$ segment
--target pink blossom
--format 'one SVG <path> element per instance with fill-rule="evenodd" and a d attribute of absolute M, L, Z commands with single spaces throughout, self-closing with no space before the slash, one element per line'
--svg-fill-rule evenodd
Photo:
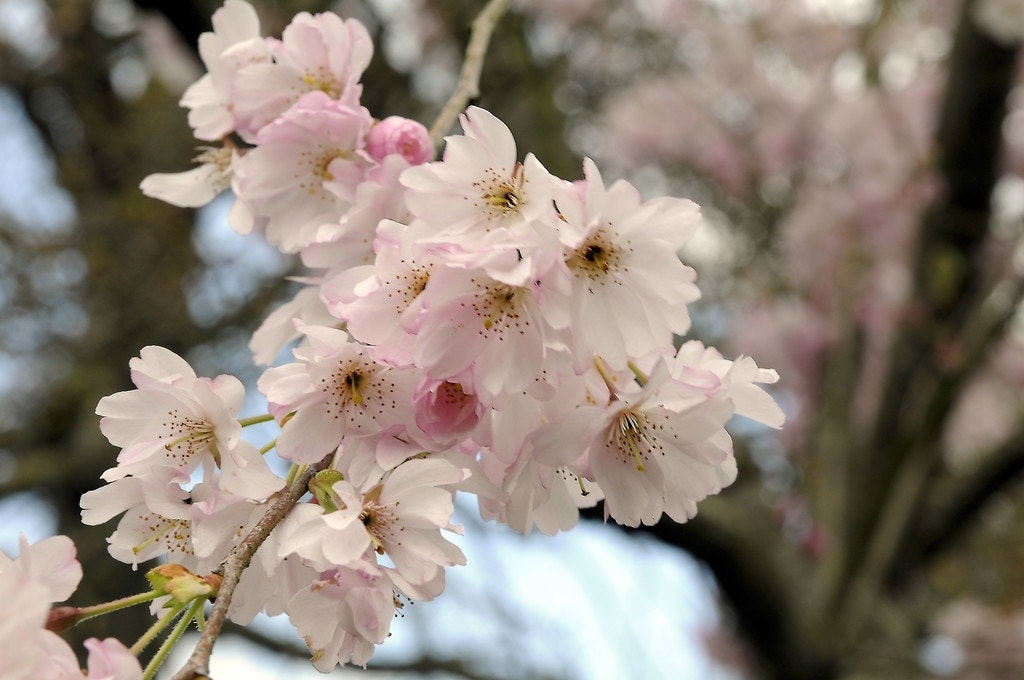
<path fill-rule="evenodd" d="M 592 476 L 605 494 L 605 513 L 620 523 L 630 526 L 656 523 L 664 512 L 677 521 L 687 521 L 696 511 L 696 502 L 718 491 L 735 478 L 735 463 L 731 460 L 731 440 L 722 428 L 735 409 L 722 389 L 714 387 L 718 379 L 711 373 L 684 381 L 673 379 L 664 363 L 660 361 L 640 391 L 621 391 L 607 406 L 581 406 L 565 417 L 541 428 L 533 438 L 537 460 L 552 466 L 582 464 L 581 470 Z"/>
<path fill-rule="evenodd" d="M 358 102 L 360 89 L 357 83 L 372 57 L 373 45 L 366 28 L 359 21 L 342 19 L 330 12 L 313 15 L 303 12 L 296 15 L 284 30 L 281 40 L 268 39 L 273 58 L 272 62 L 255 64 L 239 72 L 235 84 L 236 103 L 235 110 L 241 129 L 253 135 L 282 114 L 306 93 L 318 92 L 353 107 Z"/>
<path fill-rule="evenodd" d="M 471 392 L 467 393 L 466 389 L 462 383 L 457 381 L 431 379 L 425 378 L 416 389 L 413 396 L 417 427 L 436 442 L 443 442 L 450 446 L 458 439 L 468 436 L 479 422 L 485 409 Z"/>
<path fill-rule="evenodd" d="M 528 536 L 534 527 L 544 534 L 551 535 L 574 528 L 579 520 L 579 508 L 593 507 L 605 496 L 596 483 L 582 478 L 566 466 L 557 467 L 541 463 L 528 452 L 524 451 L 513 465 L 503 471 L 503 486 L 508 492 L 508 500 L 500 514 L 500 519 L 512 529 Z"/>
<path fill-rule="evenodd" d="M 204 206 L 229 187 L 233 178 L 233 167 L 238 155 L 232 148 L 205 147 L 194 160 L 199 166 L 190 170 L 179 173 L 158 173 L 147 176 L 140 185 L 140 190 L 146 195 L 180 207 L 199 207 Z"/>
<path fill-rule="evenodd" d="M 124 477 L 84 494 L 81 499 L 83 524 L 97 525 L 123 513 L 116 530 L 108 539 L 108 550 L 115 559 L 137 567 L 139 563 L 158 557 L 166 557 L 169 561 L 179 563 L 196 573 L 214 571 L 230 549 L 240 541 L 265 512 L 265 504 L 231 495 L 210 484 L 200 483 L 186 491 L 181 485 L 189 483 L 189 477 L 171 468 L 158 468 L 145 478 Z"/>
<path fill-rule="evenodd" d="M 469 472 L 445 460 L 428 458 L 409 460 L 390 471 L 381 484 L 370 489 L 364 494 L 362 515 L 365 526 L 377 551 L 390 557 L 394 565 L 393 579 L 402 592 L 418 599 L 429 599 L 439 594 L 443 584 L 443 567 L 466 564 L 465 556 L 459 548 L 440 535 L 440 528 L 461 533 L 461 528 L 449 524 L 454 509 L 452 491 L 443 487 L 460 483 L 469 476 Z"/>
<path fill-rule="evenodd" d="M 408 221 L 409 215 L 405 202 L 404 189 L 399 182 L 400 175 L 410 166 L 402 156 L 393 155 L 387 157 L 379 164 L 370 166 L 363 181 L 357 186 L 353 205 L 338 222 L 323 224 L 317 232 L 315 240 L 301 251 L 302 262 L 308 267 L 327 270 L 323 276 L 324 281 L 352 267 L 374 263 L 374 242 L 378 235 L 378 225 L 387 220 Z"/>
<path fill-rule="evenodd" d="M 142 677 L 142 669 L 136 656 L 117 639 L 109 638 L 102 640 L 91 638 L 83 642 L 88 651 L 87 672 L 86 679 L 91 680 L 132 680 Z"/>
<path fill-rule="evenodd" d="M 277 555 L 282 558 L 293 554 L 302 558 L 307 565 L 320 572 L 351 564 L 362 558 L 371 547 L 371 537 L 361 519 L 363 508 L 363 499 L 358 490 L 347 480 L 339 480 L 322 492 L 330 494 L 330 503 L 304 503 L 296 506 L 280 524 L 275 541 Z"/>
<path fill-rule="evenodd" d="M 151 346 L 143 349 L 131 363 L 136 389 L 104 397 L 97 406 L 101 430 L 111 443 L 122 448 L 117 466 L 106 471 L 102 478 L 109 481 L 131 475 L 145 475 L 155 467 L 170 466 L 188 473 L 202 465 L 207 466 L 207 478 L 215 477 L 222 488 L 240 496 L 264 498 L 283 486 L 283 481 L 273 474 L 255 447 L 241 438 L 241 426 L 235 418 L 244 398 L 244 388 L 237 378 L 225 374 L 213 379 L 197 377 L 191 367 L 180 357 L 163 347 Z"/>
<path fill-rule="evenodd" d="M 443 379 L 454 378 L 473 366 L 473 392 L 490 405 L 500 395 L 524 390 L 545 374 L 551 379 L 567 370 L 566 333 L 568 322 L 568 299 L 557 283 L 547 279 L 538 279 L 528 285 L 514 286 L 490 278 L 478 271 L 449 268 L 441 268 L 434 271 L 424 291 L 422 304 L 425 311 L 416 330 L 417 341 L 414 353 L 415 362 L 430 378 Z"/>
<path fill-rule="evenodd" d="M 49 591 L 44 585 L 22 580 L 14 570 L 0 569 L 0 633 L 4 642 L 4 653 L 0 655 L 0 677 L 13 680 L 35 680 L 38 676 L 37 670 L 45 663 L 48 656 L 46 648 L 41 644 L 43 636 L 56 636 L 43 628 L 50 608 Z"/>
<path fill-rule="evenodd" d="M 411 165 L 419 165 L 430 159 L 434 152 L 427 129 L 419 122 L 399 116 L 389 116 L 373 126 L 367 134 L 366 145 L 368 153 L 378 162 L 382 162 L 386 156 L 394 154 L 402 156 Z"/>
<path fill-rule="evenodd" d="M 391 365 L 408 366 L 413 364 L 412 351 L 416 338 L 414 332 L 422 310 L 422 294 L 434 268 L 436 258 L 426 255 L 417 255 L 415 247 L 406 236 L 406 226 L 384 219 L 377 228 L 376 258 L 372 266 L 353 267 L 325 280 L 321 290 L 331 312 L 346 322 L 348 330 L 357 340 L 376 346 L 376 355 Z"/>
<path fill-rule="evenodd" d="M 469 472 L 443 459 L 410 459 L 384 474 L 383 479 L 359 490 L 345 479 L 330 484 L 330 500 L 318 505 L 307 504 L 297 507 L 281 525 L 281 534 L 276 543 L 279 557 L 297 554 L 314 568 L 323 571 L 352 564 L 374 552 L 388 556 L 394 565 L 393 579 L 402 591 L 419 599 L 428 599 L 438 594 L 432 589 L 443 584 L 443 567 L 465 563 L 465 557 L 459 549 L 441 536 L 440 529 L 458 530 L 449 524 L 453 510 L 452 491 L 444 487 L 462 482 L 469 476 Z"/>
<path fill-rule="evenodd" d="M 65 600 L 74 592 L 82 576 L 82 569 L 75 557 L 75 547 L 67 536 L 55 536 L 30 544 L 22 535 L 19 556 L 13 559 L 0 552 L 0 637 L 4 642 L 4 650 L 0 657 L 0 676 L 7 680 L 58 680 L 87 677 L 91 680 L 142 680 L 142 670 L 136 658 L 116 640 L 88 640 L 84 643 L 89 651 L 87 675 L 80 670 L 76 656 L 68 643 L 52 632 L 44 628 L 51 603 Z"/>
<path fill-rule="evenodd" d="M 362 156 L 365 133 L 373 121 L 366 109 L 333 100 L 324 92 L 314 91 L 303 96 L 287 111 L 259 132 L 258 145 L 236 163 L 237 190 L 239 199 L 251 214 L 254 221 L 251 225 L 233 224 L 244 233 L 256 227 L 265 234 L 267 240 L 285 252 L 296 252 L 315 240 L 320 225 L 338 222 L 351 206 L 358 186 L 363 180 L 369 161 Z"/>
<path fill-rule="evenodd" d="M 0 574 L 5 574 L 21 583 L 34 583 L 45 589 L 45 601 L 52 603 L 61 602 L 70 597 L 77 587 L 83 575 L 82 567 L 76 558 L 76 548 L 71 539 L 63 535 L 46 538 L 31 545 L 23 535 L 19 537 L 19 555 L 15 560 L 0 552 Z"/>
<path fill-rule="evenodd" d="M 371 562 L 358 562 L 322 573 L 319 578 L 297 593 L 288 603 L 289 619 L 310 648 L 314 667 L 326 674 L 337 666 L 352 663 L 365 667 L 373 653 L 375 645 L 381 643 L 388 637 L 396 606 L 392 582 L 385 571 Z"/>
<path fill-rule="evenodd" d="M 315 462 L 340 445 L 344 437 L 379 437 L 399 431 L 413 421 L 411 393 L 419 380 L 419 373 L 411 369 L 397 369 L 377 362 L 368 348 L 350 341 L 347 334 L 336 329 L 310 326 L 301 329 L 310 341 L 310 347 L 296 351 L 297 362 L 268 370 L 259 381 L 259 387 L 271 403 L 272 411 L 283 417 L 294 411 L 284 424 L 277 442 L 278 453 L 290 460 L 307 463 Z"/>
<path fill-rule="evenodd" d="M 566 262 L 573 276 L 572 323 L 574 354 L 583 369 L 596 353 L 613 369 L 624 368 L 628 358 L 641 356 L 671 345 L 673 334 L 685 334 L 690 324 L 687 305 L 699 298 L 700 293 L 694 282 L 696 275 L 691 268 L 681 263 L 677 254 L 700 224 L 699 208 L 689 200 L 665 198 L 641 203 L 639 191 L 622 180 L 606 189 L 595 164 L 587 158 L 584 163 L 586 179 L 577 193 L 564 195 L 558 205 L 564 219 L 560 228 L 560 236 L 568 252 Z"/>
<path fill-rule="evenodd" d="M 733 403 L 737 414 L 776 429 L 781 428 L 785 420 L 783 411 L 767 392 L 758 385 L 775 383 L 780 379 L 776 370 L 759 368 L 752 358 L 742 356 L 733 361 L 725 359 L 719 350 L 692 339 L 681 346 L 670 364 L 670 373 L 677 379 L 695 381 L 702 372 L 709 371 L 715 375 Z M 712 380 L 711 390 L 717 389 Z"/>
<path fill-rule="evenodd" d="M 243 0 L 226 0 L 225 4 L 212 15 L 213 32 L 202 33 L 199 39 L 199 53 L 209 72 L 187 89 L 180 103 L 189 109 L 189 123 L 198 139 L 214 141 L 223 138 L 236 129 L 234 110 L 234 84 L 236 75 L 241 69 L 254 64 L 269 64 L 271 60 L 270 48 L 260 36 L 259 19 L 253 7 Z"/>
<path fill-rule="evenodd" d="M 406 199 L 411 212 L 423 222 L 423 238 L 440 243 L 453 242 L 472 251 L 477 240 L 492 230 L 535 219 L 553 218 L 551 200 L 555 181 L 531 153 L 522 164 L 517 161 L 515 142 L 508 127 L 488 111 L 471 106 L 460 118 L 465 135 L 447 136 L 443 160 L 410 168 L 402 175 L 402 182 L 410 191 Z"/>
<path fill-rule="evenodd" d="M 231 620 L 241 625 L 248 625 L 260 613 L 276 616 L 285 612 L 290 599 L 297 593 L 319 579 L 319 572 L 308 566 L 304 560 L 293 554 L 285 557 L 279 557 L 275 546 L 278 533 L 276 529 L 256 553 L 250 567 L 244 570 L 234 595 L 229 613 Z"/>
<path fill-rule="evenodd" d="M 253 334 L 248 345 L 256 364 L 270 365 L 288 344 L 302 336 L 296 325 L 318 325 L 329 326 L 335 323 L 336 319 L 328 310 L 321 297 L 321 287 L 318 281 L 310 281 L 296 293 L 291 300 L 282 304 L 271 312 Z"/>

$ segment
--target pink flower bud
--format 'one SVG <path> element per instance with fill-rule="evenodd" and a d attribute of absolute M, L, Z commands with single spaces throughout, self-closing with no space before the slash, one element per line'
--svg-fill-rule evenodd
<path fill-rule="evenodd" d="M 387 155 L 397 154 L 403 156 L 411 165 L 420 165 L 432 157 L 434 151 L 427 129 L 419 122 L 398 116 L 390 116 L 376 124 L 366 135 L 366 148 L 371 157 L 380 163 Z"/>

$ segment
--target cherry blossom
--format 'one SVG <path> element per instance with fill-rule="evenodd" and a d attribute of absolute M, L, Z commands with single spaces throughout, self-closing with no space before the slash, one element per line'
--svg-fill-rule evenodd
<path fill-rule="evenodd" d="M 64 601 L 75 591 L 83 575 L 82 568 L 76 557 L 76 549 L 71 539 L 65 536 L 55 536 L 43 539 L 31 545 L 23 534 L 19 539 L 19 555 L 15 560 L 0 552 L 0 574 L 8 574 L 8 578 L 15 578 L 23 582 L 31 582 L 46 589 L 45 600 L 52 603 Z"/>
<path fill-rule="evenodd" d="M 82 568 L 76 557 L 76 548 L 67 536 L 53 536 L 30 545 L 21 535 L 18 558 L 11 558 L 0 551 L 0 634 L 5 642 L 4 652 L 0 657 L 0 677 L 16 680 L 54 680 L 86 677 L 91 680 L 142 680 L 142 669 L 136 657 L 120 642 L 114 639 L 100 640 L 93 638 L 84 641 L 88 651 L 87 672 L 81 671 L 75 653 L 65 641 L 45 627 L 50 604 L 63 601 L 72 595 L 82 577 Z"/>
<path fill-rule="evenodd" d="M 190 366 L 180 357 L 164 348 L 150 346 L 143 349 L 131 363 L 136 389 L 104 397 L 97 406 L 101 430 L 114 446 L 122 447 L 117 466 L 106 471 L 102 478 L 109 481 L 131 475 L 140 475 L 157 466 L 175 467 L 187 473 L 202 465 L 207 466 L 207 478 L 216 476 L 221 487 L 236 494 L 253 498 L 264 498 L 280 488 L 284 482 L 273 474 L 255 447 L 241 438 L 242 427 L 235 418 L 244 398 L 244 388 L 237 378 L 225 374 L 213 379 L 198 378 Z"/>
<path fill-rule="evenodd" d="M 142 670 L 136 656 L 122 643 L 118 639 L 110 638 L 102 640 L 94 638 L 85 640 L 84 644 L 88 652 L 87 670 L 86 679 L 91 680 L 129 680 L 142 677 Z"/>
<path fill-rule="evenodd" d="M 322 672 L 330 672 L 339 664 L 353 663 L 365 667 L 377 646 L 388 637 L 396 606 L 392 583 L 386 571 L 372 562 L 354 562 L 350 565 L 335 568 L 323 573 L 288 602 L 289 619 L 312 652 L 312 664 Z"/>
<path fill-rule="evenodd" d="M 557 271 L 550 277 L 538 278 L 526 285 L 516 286 L 492 279 L 479 271 L 446 268 L 433 272 L 423 292 L 423 308 L 428 311 L 419 319 L 414 357 L 416 362 L 430 378 L 443 379 L 455 377 L 472 367 L 473 391 L 480 398 L 495 399 L 504 393 L 515 392 L 528 388 L 548 370 L 554 375 L 562 372 L 569 359 L 567 354 L 568 298 Z"/>
<path fill-rule="evenodd" d="M 367 30 L 359 21 L 345 21 L 335 14 L 328 12 L 313 15 L 303 12 L 296 15 L 283 32 L 281 40 L 269 39 L 268 43 L 273 61 L 254 64 L 239 72 L 235 85 L 235 114 L 244 124 L 244 129 L 255 133 L 281 115 L 303 95 L 310 92 L 320 92 L 335 100 L 350 103 L 358 100 L 360 89 L 357 83 L 372 56 L 373 46 Z"/>
<path fill-rule="evenodd" d="M 108 542 L 111 556 L 136 568 L 139 562 L 166 555 L 169 560 L 195 566 L 191 533 L 190 493 L 181 488 L 181 484 L 188 482 L 188 476 L 173 468 L 155 468 L 145 478 L 129 476 L 116 479 L 104 486 L 86 493 L 81 500 L 83 524 L 92 525 L 100 524 L 120 514 L 125 513 Z"/>
<path fill-rule="evenodd" d="M 369 163 L 361 154 L 366 132 L 373 121 L 365 108 L 352 106 L 332 99 L 322 91 L 313 91 L 303 96 L 281 116 L 260 131 L 257 146 L 235 164 L 238 196 L 252 215 L 253 223 L 232 225 L 243 234 L 258 226 L 270 242 L 286 252 L 296 252 L 315 239 L 317 229 L 323 224 L 338 221 L 351 205 Z"/>
<path fill-rule="evenodd" d="M 724 484 L 732 481 L 720 467 L 726 465 L 731 453 L 704 443 L 722 428 L 735 410 L 714 375 L 690 376 L 687 382 L 673 379 L 664 363 L 659 362 L 643 388 L 635 392 L 621 391 L 607 406 L 582 406 L 560 421 L 540 428 L 533 438 L 537 460 L 552 465 L 569 465 L 584 457 L 584 467 L 605 493 L 605 514 L 628 526 L 657 523 L 663 511 L 678 522 L 692 517 L 696 502 L 721 489 Z"/>
<path fill-rule="evenodd" d="M 699 298 L 695 271 L 680 262 L 676 254 L 689 239 L 700 223 L 699 208 L 689 200 L 665 198 L 642 203 L 636 189 L 622 180 L 606 189 L 594 162 L 586 158 L 584 165 L 586 180 L 580 190 L 559 200 L 558 206 L 564 219 L 560 229 L 560 236 L 568 251 L 567 264 L 573 276 L 572 323 L 575 357 L 587 363 L 595 353 L 613 368 L 624 368 L 628 358 L 642 356 L 671 344 L 672 335 L 686 333 L 690 324 L 686 306 Z"/>
<path fill-rule="evenodd" d="M 465 558 L 458 548 L 440 536 L 440 528 L 455 529 L 449 525 L 453 507 L 451 491 L 439 487 L 464 481 L 469 473 L 442 459 L 412 459 L 389 471 L 382 481 L 360 491 L 344 480 L 332 482 L 326 490 L 327 496 L 319 505 L 308 504 L 298 507 L 283 523 L 277 546 L 279 555 L 298 554 L 316 569 L 323 571 L 355 562 L 368 552 L 388 555 L 394 564 L 393 578 L 405 593 L 423 598 L 421 586 L 436 581 L 442 567 L 465 563 Z"/>
<path fill-rule="evenodd" d="M 199 207 L 204 206 L 229 187 L 233 178 L 233 168 L 238 156 L 232 148 L 203 147 L 193 161 L 200 165 L 196 168 L 180 173 L 158 173 L 147 176 L 140 184 L 141 191 L 146 195 L 182 207 Z"/>
<path fill-rule="evenodd" d="M 411 165 L 419 165 L 433 157 L 433 148 L 426 128 L 419 122 L 397 116 L 389 116 L 373 126 L 367 135 L 366 143 L 368 153 L 380 163 L 389 155 L 400 155 Z"/>
<path fill-rule="evenodd" d="M 515 142 L 509 129 L 491 113 L 477 107 L 471 107 L 460 118 L 465 135 L 448 136 L 442 161 L 418 166 L 403 173 L 402 182 L 410 191 L 407 195 L 408 208 L 421 222 L 423 231 L 420 237 L 441 244 L 453 243 L 473 251 L 477 241 L 491 231 L 520 222 L 552 217 L 552 197 L 556 181 L 530 153 L 521 164 L 517 160 Z"/>
<path fill-rule="evenodd" d="M 277 442 L 278 451 L 284 457 L 297 462 L 315 462 L 340 445 L 344 437 L 377 437 L 394 432 L 413 422 L 412 393 L 420 376 L 411 369 L 398 369 L 376 362 L 369 348 L 350 341 L 345 332 L 330 328 L 304 327 L 303 331 L 312 344 L 305 351 L 295 350 L 298 362 L 267 370 L 258 384 L 281 419 L 287 417 Z"/>
<path fill-rule="evenodd" d="M 269 63 L 271 59 L 270 49 L 260 35 L 259 19 L 253 7 L 242 0 L 226 0 L 225 4 L 212 15 L 213 32 L 203 33 L 199 39 L 199 52 L 208 72 L 185 91 L 180 104 L 189 108 L 189 123 L 198 139 L 211 141 L 221 139 L 236 129 L 234 110 L 234 79 L 241 69 L 254 64 Z"/>

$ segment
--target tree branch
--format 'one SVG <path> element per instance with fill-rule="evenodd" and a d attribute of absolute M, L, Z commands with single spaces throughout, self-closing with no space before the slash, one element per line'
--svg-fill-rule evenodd
<path fill-rule="evenodd" d="M 244 539 L 231 551 L 221 567 L 223 580 L 205 627 L 192 654 L 184 666 L 173 676 L 172 680 L 209 680 L 208 665 L 213 646 L 224 625 L 234 592 L 242 573 L 249 565 L 253 556 L 272 531 L 306 492 L 309 482 L 316 473 L 326 468 L 333 457 L 333 453 L 326 456 L 320 462 L 310 466 L 295 479 L 284 495 L 277 500 Z"/>
<path fill-rule="evenodd" d="M 986 458 L 984 462 L 965 480 L 959 481 L 955 491 L 941 509 L 931 514 L 932 520 L 920 528 L 910 550 L 911 558 L 927 559 L 940 551 L 963 531 L 983 507 L 1001 490 L 1017 479 L 1024 470 L 1024 429 L 1022 429 Z"/>
<path fill-rule="evenodd" d="M 471 100 L 479 95 L 479 84 L 481 72 L 493 31 L 510 4 L 510 0 L 490 0 L 473 22 L 462 68 L 456 88 L 443 107 L 429 132 L 430 138 L 436 150 L 440 148 L 444 137 L 451 129 L 460 113 L 464 110 Z"/>
<path fill-rule="evenodd" d="M 445 659 L 427 654 L 412 658 L 407 661 L 371 661 L 362 671 L 369 674 L 380 673 L 391 675 L 398 673 L 414 673 L 424 675 L 439 673 L 467 680 L 501 680 L 507 676 L 495 675 L 473 671 L 471 662 L 459 658 Z M 297 659 L 309 659 L 310 654 L 307 648 L 291 641 L 283 640 L 273 635 L 264 634 L 250 626 L 243 626 L 229 622 L 224 627 L 225 635 L 235 635 L 274 653 Z"/>
<path fill-rule="evenodd" d="M 989 298 L 978 252 L 988 233 L 991 195 L 996 181 L 1002 122 L 1014 75 L 1016 51 L 993 42 L 975 26 L 964 9 L 955 34 L 946 92 L 935 142 L 946 190 L 923 216 L 921 241 L 914 266 L 914 307 L 893 347 L 890 373 L 872 438 L 866 446 L 855 484 L 864 491 L 850 527 L 850 542 L 843 582 L 847 583 L 841 616 L 835 618 L 850 640 L 856 637 L 890 576 L 929 480 L 939 462 L 939 438 L 960 388 L 982 363 L 978 358 L 1005 325 L 1005 319 L 984 308 Z M 965 333 L 963 329 L 978 317 L 989 321 L 983 331 Z M 948 361 L 948 346 L 956 345 L 964 359 Z"/>

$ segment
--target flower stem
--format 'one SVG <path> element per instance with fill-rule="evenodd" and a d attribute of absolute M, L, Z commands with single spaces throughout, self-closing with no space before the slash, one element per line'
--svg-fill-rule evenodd
<path fill-rule="evenodd" d="M 644 387 L 648 380 L 648 376 L 642 372 L 638 366 L 631 360 L 627 362 L 628 368 L 632 371 L 636 379 L 636 382 L 641 386 L 639 387 Z"/>
<path fill-rule="evenodd" d="M 78 621 L 99 616 L 139 604 L 151 601 L 165 594 L 157 591 L 149 591 L 142 593 L 95 605 L 80 608 L 78 612 Z"/>
<path fill-rule="evenodd" d="M 205 599 L 197 597 L 191 604 L 186 612 L 179 620 L 167 638 L 161 645 L 144 670 L 143 680 L 151 680 L 168 655 L 187 629 L 191 622 L 201 616 L 205 603 Z"/>
<path fill-rule="evenodd" d="M 184 604 L 175 603 L 166 614 L 153 624 L 132 646 L 130 650 L 134 655 L 138 656 L 152 640 L 156 638 L 181 612 L 185 606 Z"/>
<path fill-rule="evenodd" d="M 612 377 L 609 373 L 606 365 L 601 357 L 595 354 L 593 361 L 595 368 L 606 385 L 609 390 L 611 402 L 617 400 L 617 387 Z"/>
<path fill-rule="evenodd" d="M 269 422 L 274 420 L 274 416 L 270 414 L 263 414 L 261 415 L 238 419 L 239 423 L 243 428 L 262 423 Z"/>

